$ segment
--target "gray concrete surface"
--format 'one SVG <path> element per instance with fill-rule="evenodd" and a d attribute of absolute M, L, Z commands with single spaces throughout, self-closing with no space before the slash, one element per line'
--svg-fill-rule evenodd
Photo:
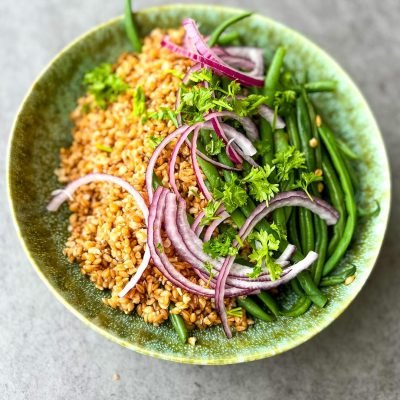
<path fill-rule="evenodd" d="M 399 300 L 400 270 L 399 224 L 400 132 L 399 82 L 400 62 L 400 2 L 396 0 L 350 0 L 322 1 L 316 0 L 220 1 L 224 3 L 254 9 L 284 22 L 309 36 L 332 54 L 350 73 L 366 95 L 380 124 L 391 160 L 394 188 L 391 220 L 381 256 L 373 275 L 363 291 L 347 312 L 329 328 L 305 345 L 275 358 L 242 365 L 219 367 L 201 367 L 173 364 L 139 355 L 117 346 L 87 328 L 55 300 L 30 266 L 16 238 L 8 211 L 5 193 L 5 150 L 11 124 L 18 106 L 31 82 L 52 57 L 71 40 L 89 28 L 121 13 L 121 1 L 96 0 L 22 0 L 14 1 L 0 0 L 0 254 L 2 273 L 0 281 L 0 399 L 7 399 L 144 399 L 204 399 L 211 398 L 244 399 L 400 399 L 400 304 Z M 149 0 L 142 5 L 160 4 L 164 1 Z M 120 381 L 111 380 L 114 373 L 120 374 Z"/>

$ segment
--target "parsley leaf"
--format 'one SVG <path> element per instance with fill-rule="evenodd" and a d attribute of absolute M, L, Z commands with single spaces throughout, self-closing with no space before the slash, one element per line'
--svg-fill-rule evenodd
<path fill-rule="evenodd" d="M 267 202 L 274 197 L 275 193 L 279 193 L 279 184 L 270 183 L 268 179 L 275 168 L 276 167 L 271 168 L 268 164 L 263 167 L 252 168 L 250 172 L 242 181 L 248 183 L 249 187 L 250 194 L 252 194 L 257 201 L 261 202 L 265 201 Z"/>
<path fill-rule="evenodd" d="M 312 201 L 313 201 L 312 197 L 309 192 L 308 189 L 309 185 L 313 183 L 314 182 L 318 182 L 323 180 L 322 176 L 318 176 L 313 172 L 305 172 L 301 174 L 300 179 L 296 181 L 292 187 L 293 189 L 298 188 L 302 189 Z"/>
<path fill-rule="evenodd" d="M 146 107 L 145 103 L 146 101 L 144 92 L 142 87 L 138 86 L 135 91 L 133 99 L 133 114 L 134 116 L 138 116 L 145 115 L 146 113 Z"/>
<path fill-rule="evenodd" d="M 306 168 L 305 163 L 305 158 L 304 154 L 299 151 L 293 146 L 289 146 L 287 150 L 283 151 L 277 153 L 272 161 L 272 163 L 276 166 L 277 172 L 276 176 L 279 182 L 289 181 L 289 173 L 293 170 Z"/>
<path fill-rule="evenodd" d="M 252 253 L 249 256 L 249 260 L 255 263 L 254 267 L 253 272 L 248 275 L 251 278 L 257 278 L 260 274 L 265 266 L 269 272 L 271 276 L 271 280 L 275 280 L 279 278 L 282 272 L 281 266 L 275 262 L 275 261 L 272 257 L 273 251 L 278 250 L 280 241 L 274 237 L 274 235 L 268 233 L 264 230 L 260 230 L 262 231 L 252 233 L 248 239 L 254 244 Z"/>
<path fill-rule="evenodd" d="M 206 286 L 207 287 L 209 287 L 211 281 L 214 277 L 214 274 L 212 273 L 213 269 L 213 267 L 211 263 L 210 262 L 206 262 L 205 261 L 204 266 L 209 274 L 209 278 L 207 283 Z"/>
<path fill-rule="evenodd" d="M 164 137 L 165 136 L 159 136 L 151 135 L 149 138 L 150 146 L 154 149 L 163 141 Z"/>
<path fill-rule="evenodd" d="M 224 142 L 218 137 L 214 131 L 212 131 L 210 136 L 210 140 L 205 147 L 207 154 L 211 156 L 220 154 L 222 149 L 225 147 Z"/>
<path fill-rule="evenodd" d="M 152 119 L 165 120 L 171 120 L 174 124 L 176 128 L 178 128 L 178 124 L 177 117 L 178 111 L 169 109 L 170 108 L 165 107 L 161 107 L 160 110 L 149 114 L 148 118 Z"/>
<path fill-rule="evenodd" d="M 238 177 L 234 174 L 230 172 L 230 178 L 225 182 L 221 192 L 218 188 L 214 193 L 215 197 L 223 202 L 226 209 L 228 213 L 232 213 L 234 211 L 239 207 L 243 206 L 247 202 L 248 196 L 246 191 L 240 184 Z"/>
<path fill-rule="evenodd" d="M 110 65 L 105 63 L 88 72 L 84 76 L 83 82 L 87 87 L 88 92 L 93 94 L 97 105 L 102 108 L 105 109 L 109 103 L 115 101 L 118 95 L 124 93 L 130 86 L 113 72 L 111 63 Z"/>
<path fill-rule="evenodd" d="M 215 216 L 216 213 L 221 204 L 221 201 L 216 201 L 213 199 L 208 202 L 208 203 L 203 209 L 204 214 L 205 214 L 200 223 L 201 226 L 207 225 L 212 221 L 219 218 L 218 216 Z"/>
<path fill-rule="evenodd" d="M 111 153 L 113 149 L 111 147 L 98 143 L 96 143 L 95 146 L 98 150 L 103 151 L 110 153 Z"/>
<path fill-rule="evenodd" d="M 235 229 L 231 228 L 225 231 L 217 236 L 211 239 L 203 244 L 203 249 L 205 253 L 209 255 L 213 258 L 217 258 L 220 256 L 226 257 L 227 256 L 234 256 L 238 253 L 238 249 L 232 246 L 232 243 L 237 233 Z"/>
<path fill-rule="evenodd" d="M 184 73 L 179 71 L 175 69 L 168 69 L 163 71 L 164 74 L 167 75 L 169 74 L 174 76 L 182 80 L 183 79 L 185 75 Z"/>

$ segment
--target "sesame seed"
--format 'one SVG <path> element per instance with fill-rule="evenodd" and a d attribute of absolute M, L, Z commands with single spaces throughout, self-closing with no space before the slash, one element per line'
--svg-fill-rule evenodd
<path fill-rule="evenodd" d="M 344 283 L 346 285 L 350 285 L 355 279 L 355 275 L 350 275 L 352 276 L 347 277 Z"/>

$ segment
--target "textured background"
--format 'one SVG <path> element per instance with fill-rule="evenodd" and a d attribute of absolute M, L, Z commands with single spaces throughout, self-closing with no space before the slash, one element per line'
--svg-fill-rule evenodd
<path fill-rule="evenodd" d="M 3 272 L 0 284 L 0 399 L 85 399 L 122 398 L 159 399 L 174 398 L 178 400 L 216 398 L 240 399 L 244 398 L 349 399 L 398 399 L 400 395 L 400 303 L 399 299 L 400 271 L 399 223 L 400 133 L 399 79 L 400 53 L 400 2 L 396 0 L 338 0 L 329 2 L 316 0 L 220 1 L 219 3 L 246 7 L 277 19 L 302 32 L 323 47 L 343 65 L 363 91 L 380 124 L 390 157 L 393 174 L 393 210 L 383 250 L 374 273 L 363 291 L 347 312 L 329 328 L 301 347 L 274 358 L 242 365 L 219 367 L 200 367 L 174 364 L 138 355 L 109 342 L 86 327 L 55 300 L 30 266 L 17 240 L 8 211 L 4 173 L 6 145 L 11 125 L 18 106 L 33 80 L 54 55 L 73 39 L 88 29 L 121 13 L 122 1 L 98 0 L 29 0 L 10 1 L 0 0 L 0 248 Z M 143 6 L 163 4 L 168 2 L 149 0 Z M 120 381 L 111 380 L 114 373 L 120 374 Z"/>

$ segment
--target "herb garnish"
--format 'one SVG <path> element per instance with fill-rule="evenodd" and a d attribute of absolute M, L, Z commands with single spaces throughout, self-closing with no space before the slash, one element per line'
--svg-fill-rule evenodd
<path fill-rule="evenodd" d="M 279 193 L 279 185 L 271 182 L 268 179 L 275 168 L 276 167 L 270 167 L 267 163 L 264 167 L 252 168 L 250 172 L 242 181 L 248 183 L 249 187 L 250 194 L 253 195 L 256 200 L 260 202 L 266 201 L 268 203 L 270 199 L 274 197 L 275 193 Z"/>
<path fill-rule="evenodd" d="M 232 227 L 229 227 L 228 229 L 217 236 L 211 239 L 203 244 L 203 249 L 205 253 L 209 255 L 213 258 L 217 258 L 220 256 L 226 257 L 227 256 L 234 256 L 238 253 L 238 249 L 232 246 L 232 242 L 237 234 L 236 230 Z"/>
<path fill-rule="evenodd" d="M 137 86 L 134 94 L 133 101 L 133 115 L 136 116 L 142 116 L 146 114 L 146 107 L 145 103 L 146 101 L 144 92 L 142 86 Z"/>
<path fill-rule="evenodd" d="M 264 230 L 261 231 L 252 233 L 249 237 L 249 240 L 252 245 L 253 249 L 252 253 L 249 256 L 249 260 L 255 264 L 253 272 L 248 275 L 251 278 L 257 278 L 265 265 L 271 276 L 271 280 L 276 280 L 281 276 L 282 268 L 279 264 L 278 265 L 272 257 L 273 252 L 279 249 L 280 240 L 275 238 L 274 235 L 268 233 Z"/>
<path fill-rule="evenodd" d="M 124 93 L 129 87 L 129 85 L 113 72 L 112 65 L 104 63 L 85 74 L 83 82 L 87 87 L 88 92 L 94 96 L 96 103 L 99 107 L 105 109 L 109 103 L 115 101 L 118 95 Z"/>
<path fill-rule="evenodd" d="M 309 197 L 312 202 L 314 200 L 313 199 L 308 190 L 309 185 L 313 183 L 314 182 L 318 182 L 323 180 L 322 176 L 318 176 L 313 172 L 304 172 L 300 175 L 300 179 L 297 180 L 292 187 L 293 189 L 298 188 L 302 189 L 307 195 Z"/>

